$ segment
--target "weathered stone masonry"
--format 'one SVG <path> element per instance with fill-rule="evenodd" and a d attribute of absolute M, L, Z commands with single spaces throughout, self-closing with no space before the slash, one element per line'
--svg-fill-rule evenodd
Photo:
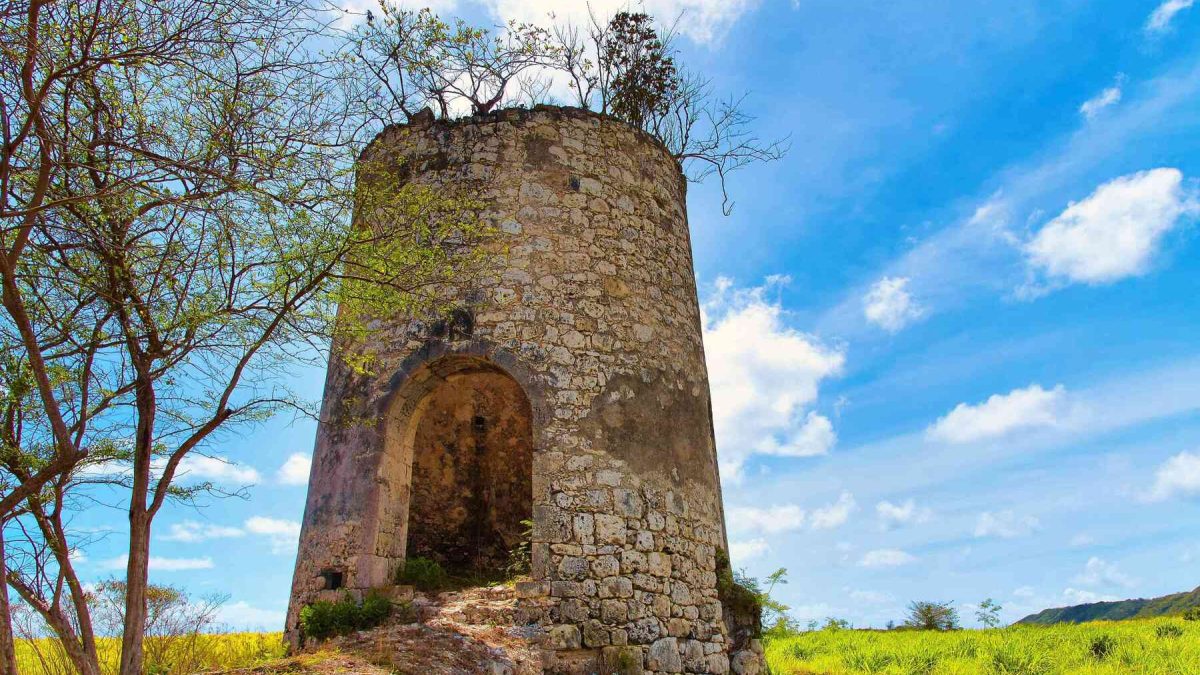
<path fill-rule="evenodd" d="M 288 621 L 293 632 L 299 611 L 339 573 L 346 588 L 365 589 L 385 584 L 409 552 L 460 562 L 487 562 L 512 547 L 523 509 L 533 516 L 532 578 L 522 591 L 550 609 L 540 617 L 563 664 L 623 654 L 653 672 L 727 673 L 733 643 L 717 593 L 718 550 L 726 547 L 707 378 L 685 207 L 685 181 L 675 160 L 655 139 L 618 121 L 581 110 L 540 107 L 451 122 L 442 121 L 388 128 L 367 152 L 404 165 L 411 181 L 469 187 L 501 232 L 499 271 L 468 288 L 452 288 L 462 308 L 449 323 L 399 317 L 378 327 L 376 376 L 358 376 L 331 358 L 322 419 L 365 421 L 359 424 L 326 423 L 319 428 Z"/>

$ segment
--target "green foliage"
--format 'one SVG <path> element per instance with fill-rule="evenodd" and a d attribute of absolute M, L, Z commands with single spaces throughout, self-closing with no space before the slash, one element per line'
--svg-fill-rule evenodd
<path fill-rule="evenodd" d="M 1189 621 L 1200 621 L 1200 607 L 1196 607 L 1185 611 L 1182 615 L 1182 619 Z"/>
<path fill-rule="evenodd" d="M 991 598 L 987 598 L 979 604 L 976 610 L 976 619 L 984 626 L 990 628 L 994 628 L 1001 624 L 999 616 L 999 612 L 1003 609 L 1001 605 L 996 602 Z"/>
<path fill-rule="evenodd" d="M 396 573 L 396 584 L 410 585 L 421 591 L 437 591 L 446 588 L 450 581 L 449 577 L 444 569 L 437 561 L 423 557 L 413 557 L 402 562 Z"/>
<path fill-rule="evenodd" d="M 928 601 L 915 601 L 910 603 L 905 625 L 911 628 L 922 630 L 936 630 L 941 631 L 958 629 L 959 625 L 958 611 L 949 603 L 943 603 Z"/>
<path fill-rule="evenodd" d="M 1107 658 L 1116 646 L 1116 640 L 1109 635 L 1105 634 L 1094 637 L 1091 641 L 1089 647 L 1089 651 L 1093 658 L 1100 660 Z"/>
<path fill-rule="evenodd" d="M 643 127 L 647 121 L 666 113 L 681 84 L 673 56 L 661 39 L 652 19 L 648 14 L 622 11 L 613 16 L 608 25 L 608 33 L 601 46 L 600 58 L 611 74 L 608 102 L 611 113 L 637 127 Z"/>
<path fill-rule="evenodd" d="M 522 530 L 522 538 L 516 547 L 508 552 L 508 559 L 505 566 L 505 572 L 509 579 L 528 574 L 531 567 L 531 548 L 533 525 L 533 520 L 521 520 Z"/>
<path fill-rule="evenodd" d="M 1177 638 L 1182 636 L 1184 631 L 1181 626 L 1173 623 L 1166 623 L 1157 626 L 1155 630 L 1156 636 L 1160 638 Z"/>
<path fill-rule="evenodd" d="M 372 628 L 381 624 L 391 615 L 393 607 L 387 598 L 372 592 L 366 596 L 362 602 L 358 602 L 348 593 L 339 602 L 317 601 L 301 609 L 300 617 L 301 632 L 305 637 L 320 640 L 339 635 L 344 635 L 354 631 Z"/>
<path fill-rule="evenodd" d="M 1174 635 L 1180 624 L 1178 619 L 1156 619 L 1047 626 L 1013 626 L 995 629 L 944 631 L 825 630 L 798 632 L 765 641 L 766 657 L 772 673 L 783 675 L 815 674 L 828 675 L 1079 675 L 1182 674 L 1200 673 L 1200 641 L 1189 639 L 1164 639 L 1161 635 Z"/>
<path fill-rule="evenodd" d="M 853 628 L 852 624 L 848 620 L 835 617 L 827 617 L 824 623 L 821 627 L 821 630 L 849 630 Z"/>
<path fill-rule="evenodd" d="M 1200 588 L 1187 592 L 1178 593 L 1154 598 L 1090 603 L 1065 607 L 1047 609 L 1023 618 L 1017 623 L 1024 624 L 1033 624 L 1078 623 L 1092 621 L 1110 621 L 1137 618 L 1149 618 L 1172 615 L 1193 613 L 1196 619 L 1200 619 Z"/>

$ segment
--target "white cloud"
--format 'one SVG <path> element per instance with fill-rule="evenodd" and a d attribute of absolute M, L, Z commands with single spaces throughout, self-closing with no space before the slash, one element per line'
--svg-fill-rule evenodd
<path fill-rule="evenodd" d="M 1170 458 L 1157 469 L 1154 484 L 1146 498 L 1151 501 L 1161 501 L 1178 496 L 1200 495 L 1200 453 L 1182 452 Z"/>
<path fill-rule="evenodd" d="M 910 279 L 906 277 L 889 277 L 885 276 L 873 285 L 863 299 L 863 311 L 867 320 L 889 332 L 895 333 L 924 315 L 924 309 L 913 300 L 907 288 Z"/>
<path fill-rule="evenodd" d="M 1177 14 L 1182 11 L 1189 8 L 1194 4 L 1194 0 L 1165 0 L 1150 15 L 1145 26 L 1145 30 L 1149 32 L 1162 32 L 1168 29 L 1172 21 Z"/>
<path fill-rule="evenodd" d="M 852 590 L 849 594 L 851 598 L 861 603 L 872 604 L 884 604 L 895 601 L 895 597 L 888 593 L 865 590 Z"/>
<path fill-rule="evenodd" d="M 740 541 L 732 541 L 730 544 L 730 557 L 732 561 L 741 563 L 761 556 L 769 551 L 770 547 L 764 538 L 755 538 L 755 539 Z"/>
<path fill-rule="evenodd" d="M 846 358 L 841 350 L 823 345 L 816 339 L 784 324 L 784 313 L 778 302 L 767 300 L 767 293 L 787 283 L 787 277 L 770 277 L 763 287 L 736 290 L 728 279 L 718 279 L 715 291 L 703 308 L 704 340 L 713 399 L 714 423 L 723 477 L 736 479 L 745 460 L 752 454 L 797 457 L 826 454 L 836 442 L 836 435 L 828 418 L 806 409 L 816 401 L 820 382 L 839 373 Z"/>
<path fill-rule="evenodd" d="M 1086 119 L 1091 120 L 1095 119 L 1103 110 L 1119 103 L 1122 97 L 1121 77 L 1118 77 L 1118 83 L 1104 89 L 1095 96 L 1081 104 L 1079 111 Z"/>
<path fill-rule="evenodd" d="M 195 521 L 186 521 L 171 524 L 168 534 L 161 536 L 162 540 L 189 543 L 193 543 L 220 538 L 231 538 L 244 536 L 245 532 L 239 528 L 202 523 Z"/>
<path fill-rule="evenodd" d="M 248 533 L 266 537 L 271 544 L 273 553 L 279 554 L 294 553 L 301 528 L 300 523 L 295 521 L 258 516 L 254 516 L 246 520 L 244 526 Z"/>
<path fill-rule="evenodd" d="M 756 7 L 759 0 L 645 0 L 634 7 L 642 8 L 664 24 L 670 25 L 682 14 L 678 27 L 679 32 L 697 43 L 705 44 L 718 42 L 739 18 Z M 484 5 L 497 19 L 546 24 L 548 16 L 552 13 L 560 20 L 587 21 L 589 5 L 598 17 L 607 17 L 630 7 L 628 0 L 592 0 L 588 3 L 557 0 L 480 0 L 479 4 Z"/>
<path fill-rule="evenodd" d="M 311 456 L 304 453 L 292 453 L 277 471 L 276 477 L 279 482 L 286 485 L 307 485 L 311 466 Z"/>
<path fill-rule="evenodd" d="M 984 403 L 976 405 L 960 403 L 949 413 L 935 422 L 926 432 L 930 438 L 950 443 L 965 443 L 999 437 L 1020 429 L 1055 426 L 1063 422 L 1066 415 L 1066 392 L 1061 384 L 1050 390 L 1043 389 L 1040 385 L 1035 384 L 1023 389 L 1016 389 L 1004 395 L 992 395 Z"/>
<path fill-rule="evenodd" d="M 876 504 L 876 512 L 882 527 L 887 530 L 911 524 L 917 524 L 926 522 L 932 517 L 932 512 L 926 508 L 918 508 L 914 500 L 910 498 L 899 505 L 888 501 L 882 501 Z"/>
<path fill-rule="evenodd" d="M 1119 177 L 1100 186 L 1084 200 L 1072 203 L 1058 216 L 1045 225 L 1023 248 L 1030 266 L 1055 281 L 1099 285 L 1146 273 L 1163 237 L 1179 223 L 1184 215 L 1195 212 L 1195 201 L 1184 187 L 1182 172 L 1173 168 L 1160 168 Z M 1036 295 L 1039 289 L 1027 289 L 1028 294 Z"/>
<path fill-rule="evenodd" d="M 253 631 L 273 631 L 278 630 L 285 624 L 286 614 L 283 610 L 265 609 L 255 607 L 242 600 L 231 604 L 223 605 L 218 611 L 217 617 L 219 622 L 232 630 Z"/>
<path fill-rule="evenodd" d="M 813 529 L 829 529 L 837 527 L 843 524 L 848 520 L 849 516 L 856 508 L 856 502 L 852 493 L 843 491 L 835 503 L 813 510 L 811 517 L 811 525 Z"/>
<path fill-rule="evenodd" d="M 214 567 L 212 559 L 208 557 L 198 558 L 174 558 L 151 556 L 149 560 L 149 571 L 188 571 L 204 569 L 210 569 Z M 123 554 L 114 558 L 109 559 L 101 563 L 100 567 L 111 570 L 125 570 L 128 563 L 128 554 Z"/>
<path fill-rule="evenodd" d="M 1091 536 L 1085 533 L 1081 533 L 1072 537 L 1069 543 L 1070 546 L 1080 548 L 1090 546 L 1095 543 L 1095 539 Z"/>
<path fill-rule="evenodd" d="M 1038 518 L 1031 516 L 1019 516 L 1010 510 L 996 512 L 984 512 L 979 515 L 974 532 L 974 537 L 988 537 L 1015 538 L 1029 535 L 1041 527 Z"/>
<path fill-rule="evenodd" d="M 884 567 L 894 567 L 912 563 L 916 561 L 916 557 L 902 550 L 896 549 L 877 549 L 866 552 L 859 563 L 860 566 L 873 568 Z"/>
<path fill-rule="evenodd" d="M 736 507 L 729 510 L 726 521 L 731 529 L 739 531 L 756 531 L 770 534 L 799 529 L 805 524 L 805 511 L 793 503 L 764 508 L 750 507 Z"/>
<path fill-rule="evenodd" d="M 1082 604 L 1086 604 L 1098 602 L 1114 601 L 1118 599 L 1115 595 L 1102 594 L 1091 591 L 1072 588 L 1068 587 L 1063 591 L 1063 601 L 1065 605 Z"/>
<path fill-rule="evenodd" d="M 1119 570 L 1118 566 L 1108 562 L 1098 557 L 1091 557 L 1086 564 L 1083 572 L 1071 580 L 1075 583 L 1087 586 L 1113 586 L 1132 587 L 1137 585 L 1137 581 Z"/>
<path fill-rule="evenodd" d="M 180 463 L 175 473 L 174 481 L 189 480 L 209 480 L 221 483 L 244 485 L 258 483 L 262 478 L 255 468 L 233 462 L 221 456 L 207 456 L 189 452 Z M 167 462 L 163 457 L 152 461 L 152 469 L 155 475 L 160 475 Z"/>

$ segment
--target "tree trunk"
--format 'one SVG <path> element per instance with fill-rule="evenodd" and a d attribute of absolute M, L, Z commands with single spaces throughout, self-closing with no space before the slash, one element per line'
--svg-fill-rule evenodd
<path fill-rule="evenodd" d="M 18 675 L 16 665 L 11 613 L 8 593 L 7 572 L 5 557 L 6 551 L 4 546 L 3 529 L 5 523 L 0 522 L 0 675 Z"/>
<path fill-rule="evenodd" d="M 144 507 L 136 504 L 137 499 L 130 509 L 130 540 L 126 579 L 125 611 L 122 642 L 120 675 L 142 675 L 144 661 L 143 640 L 146 620 L 149 547 L 149 515 Z"/>

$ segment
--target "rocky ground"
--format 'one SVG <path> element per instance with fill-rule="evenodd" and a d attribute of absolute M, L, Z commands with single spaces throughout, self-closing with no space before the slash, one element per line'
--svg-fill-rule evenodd
<path fill-rule="evenodd" d="M 358 632 L 308 647 L 303 654 L 252 668 L 230 671 L 226 675 L 331 675 L 335 674 L 388 675 L 535 675 L 542 673 L 542 649 L 546 636 L 538 625 L 526 625 L 516 606 L 518 597 L 512 587 L 499 586 L 430 595 L 416 594 L 412 604 L 419 621 L 405 624 L 393 622 L 376 629 Z"/>

